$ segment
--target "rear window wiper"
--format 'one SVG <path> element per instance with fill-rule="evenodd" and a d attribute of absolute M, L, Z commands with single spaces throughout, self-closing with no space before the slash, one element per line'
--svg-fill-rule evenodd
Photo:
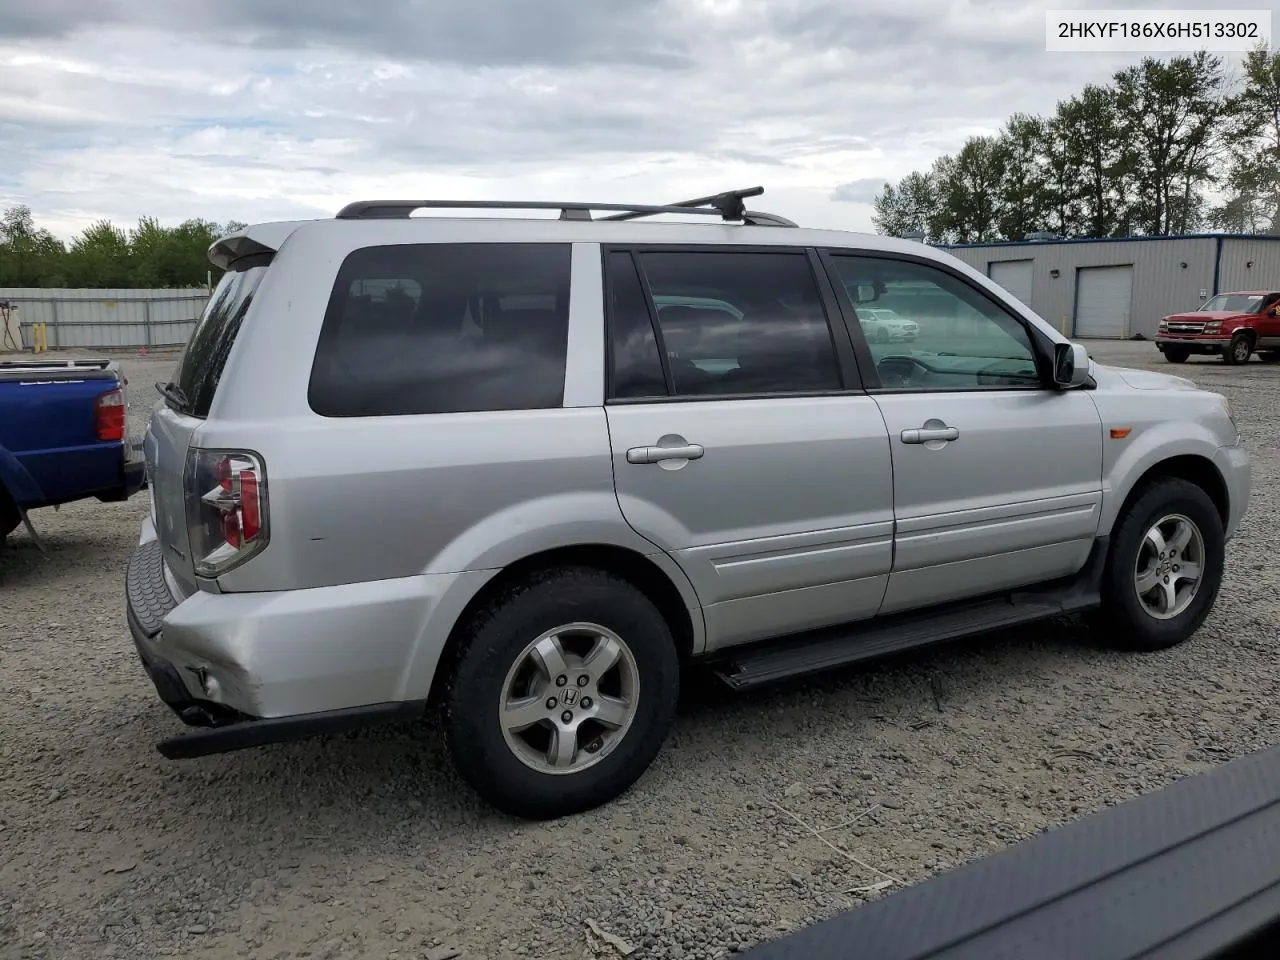
<path fill-rule="evenodd" d="M 189 399 L 183 390 L 175 383 L 171 381 L 167 383 L 156 382 L 155 387 L 160 395 L 172 403 L 177 404 L 180 408 L 185 409 L 189 407 Z"/>

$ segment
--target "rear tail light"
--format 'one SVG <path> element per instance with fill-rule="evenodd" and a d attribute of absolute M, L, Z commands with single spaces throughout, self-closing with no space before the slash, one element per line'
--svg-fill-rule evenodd
<path fill-rule="evenodd" d="M 97 397 L 95 403 L 95 426 L 96 436 L 99 441 L 121 441 L 125 438 L 126 420 L 126 409 L 124 395 L 119 387 Z"/>
<path fill-rule="evenodd" d="M 250 452 L 192 449 L 189 455 L 185 479 L 188 527 L 196 575 L 208 577 L 219 576 L 265 549 L 268 538 L 266 499 L 266 478 L 261 458 Z"/>

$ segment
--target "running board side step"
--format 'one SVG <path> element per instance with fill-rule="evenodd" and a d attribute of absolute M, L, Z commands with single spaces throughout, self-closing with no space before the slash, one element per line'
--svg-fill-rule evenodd
<path fill-rule="evenodd" d="M 713 670 L 731 689 L 746 690 L 959 638 L 1068 615 L 1097 607 L 1100 603 L 1100 582 L 1107 551 L 1107 538 L 1098 539 L 1081 574 L 1066 581 L 1037 589 L 1007 593 L 989 599 L 920 612 L 890 616 L 764 642 L 733 650 L 711 664 Z"/>

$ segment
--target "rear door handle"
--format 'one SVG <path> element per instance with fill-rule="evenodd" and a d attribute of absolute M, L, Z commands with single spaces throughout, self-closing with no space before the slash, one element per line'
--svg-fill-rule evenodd
<path fill-rule="evenodd" d="M 636 464 L 653 464 L 668 460 L 695 460 L 703 457 L 705 452 L 703 445 L 693 443 L 677 446 L 648 446 L 631 448 L 626 451 L 626 458 L 629 463 Z"/>
<path fill-rule="evenodd" d="M 909 444 L 921 444 L 933 441 L 953 441 L 959 438 L 959 430 L 954 427 L 945 427 L 943 428 L 922 428 L 906 429 L 901 432 L 900 436 L 901 442 Z"/>

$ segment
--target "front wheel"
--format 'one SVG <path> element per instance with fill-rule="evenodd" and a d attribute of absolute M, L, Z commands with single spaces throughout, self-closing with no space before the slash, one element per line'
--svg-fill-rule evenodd
<path fill-rule="evenodd" d="M 1252 352 L 1253 346 L 1251 338 L 1244 334 L 1237 334 L 1232 339 L 1223 354 L 1224 362 L 1230 365 L 1239 365 L 1247 363 Z"/>
<path fill-rule="evenodd" d="M 1182 643 L 1197 630 L 1211 610 L 1222 582 L 1225 552 L 1223 522 L 1215 506 L 1203 489 L 1184 479 L 1168 477 L 1153 481 L 1128 507 L 1115 528 L 1102 584 L 1103 606 L 1095 622 L 1116 645 L 1135 650 L 1158 650 Z"/>
<path fill-rule="evenodd" d="M 1178 364 L 1186 362 L 1189 356 L 1189 350 L 1182 348 L 1166 348 L 1163 352 L 1165 358 L 1168 362 Z"/>
<path fill-rule="evenodd" d="M 605 572 L 584 567 L 544 572 L 509 589 L 468 623 L 442 702 L 442 721 L 446 745 L 461 776 L 490 804 L 511 815 L 532 819 L 551 819 L 594 808 L 619 796 L 642 775 L 659 751 L 674 718 L 681 667 L 670 628 L 656 606 L 632 584 Z"/>

